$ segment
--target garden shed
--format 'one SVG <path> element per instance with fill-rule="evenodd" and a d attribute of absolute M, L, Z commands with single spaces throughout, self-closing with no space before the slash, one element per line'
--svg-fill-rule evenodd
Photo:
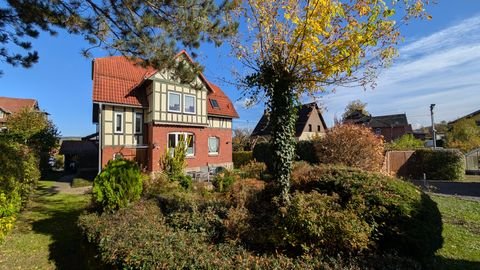
<path fill-rule="evenodd" d="M 480 147 L 469 152 L 465 155 L 466 159 L 466 172 L 470 174 L 480 174 Z"/>

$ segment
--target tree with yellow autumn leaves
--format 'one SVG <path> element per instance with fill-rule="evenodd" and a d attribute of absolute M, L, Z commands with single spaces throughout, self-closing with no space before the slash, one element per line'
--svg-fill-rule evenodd
<path fill-rule="evenodd" d="M 396 46 L 400 39 L 399 24 L 415 18 L 430 18 L 424 8 L 428 4 L 428 0 L 402 0 L 398 1 L 366 0 L 352 0 L 348 1 L 334 0 L 280 0 L 276 1 L 254 0 L 244 0 L 238 7 L 233 15 L 246 22 L 248 31 L 232 40 L 233 53 L 247 67 L 248 73 L 240 78 L 247 96 L 255 102 L 265 95 L 267 108 L 270 112 L 271 136 L 273 167 L 269 168 L 277 182 L 279 196 L 281 204 L 286 205 L 289 201 L 290 175 L 295 153 L 294 131 L 296 118 L 296 108 L 301 97 L 331 90 L 336 86 L 359 86 L 368 87 L 373 85 L 379 70 L 389 65 L 397 54 Z"/>

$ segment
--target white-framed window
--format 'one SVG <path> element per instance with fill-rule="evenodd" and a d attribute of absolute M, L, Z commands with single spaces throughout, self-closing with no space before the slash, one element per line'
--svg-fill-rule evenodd
<path fill-rule="evenodd" d="M 119 112 L 115 112 L 114 115 L 114 133 L 123 133 L 123 113 Z"/>
<path fill-rule="evenodd" d="M 193 95 L 184 94 L 184 113 L 193 114 L 197 113 L 196 112 L 196 97 Z"/>
<path fill-rule="evenodd" d="M 173 153 L 173 149 L 181 142 L 183 141 L 186 148 L 186 155 L 187 157 L 191 157 L 195 155 L 195 137 L 193 133 L 181 132 L 176 132 L 172 133 L 168 133 L 168 141 L 167 143 L 170 153 Z"/>
<path fill-rule="evenodd" d="M 177 93 L 169 92 L 168 95 L 168 111 L 173 112 L 181 112 L 181 94 Z"/>
<path fill-rule="evenodd" d="M 382 132 L 381 128 L 376 128 L 375 131 L 376 136 L 377 135 L 381 135 L 382 133 Z"/>
<path fill-rule="evenodd" d="M 139 134 L 142 133 L 143 125 L 143 114 L 141 113 L 135 113 L 134 126 L 134 127 L 135 134 Z"/>
<path fill-rule="evenodd" d="M 208 153 L 211 155 L 217 155 L 219 152 L 220 139 L 217 137 L 209 137 L 208 140 Z"/>

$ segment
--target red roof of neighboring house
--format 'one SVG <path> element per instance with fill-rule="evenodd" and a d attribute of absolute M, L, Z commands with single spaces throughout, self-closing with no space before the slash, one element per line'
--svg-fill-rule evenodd
<path fill-rule="evenodd" d="M 131 60 L 123 56 L 111 56 L 113 57 L 98 58 L 94 60 L 93 77 L 93 101 L 100 102 L 121 104 L 148 107 L 148 103 L 145 92 L 138 87 L 144 83 L 150 77 L 158 71 L 150 67 L 144 67 L 137 65 Z M 239 117 L 231 101 L 219 87 L 207 81 L 203 74 L 200 74 L 200 78 L 204 81 L 209 91 L 208 96 L 209 99 L 216 99 L 220 108 L 213 108 L 208 100 L 207 113 L 213 115 L 237 118 Z M 184 50 L 176 56 L 185 55 L 189 61 L 194 62 Z"/>
<path fill-rule="evenodd" d="M 24 108 L 28 107 L 33 108 L 37 105 L 37 101 L 34 99 L 15 98 L 5 97 L 0 97 L 0 109 L 7 113 L 14 113 L 18 112 Z"/>

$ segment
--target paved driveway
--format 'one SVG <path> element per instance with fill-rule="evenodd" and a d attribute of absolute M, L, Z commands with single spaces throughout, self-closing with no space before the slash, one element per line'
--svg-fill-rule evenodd
<path fill-rule="evenodd" d="M 416 180 L 412 182 L 418 186 L 419 186 L 424 190 L 438 194 L 459 196 L 477 200 L 480 200 L 480 182 L 461 182 L 439 181 L 428 180 L 426 181 L 420 180 Z"/>

